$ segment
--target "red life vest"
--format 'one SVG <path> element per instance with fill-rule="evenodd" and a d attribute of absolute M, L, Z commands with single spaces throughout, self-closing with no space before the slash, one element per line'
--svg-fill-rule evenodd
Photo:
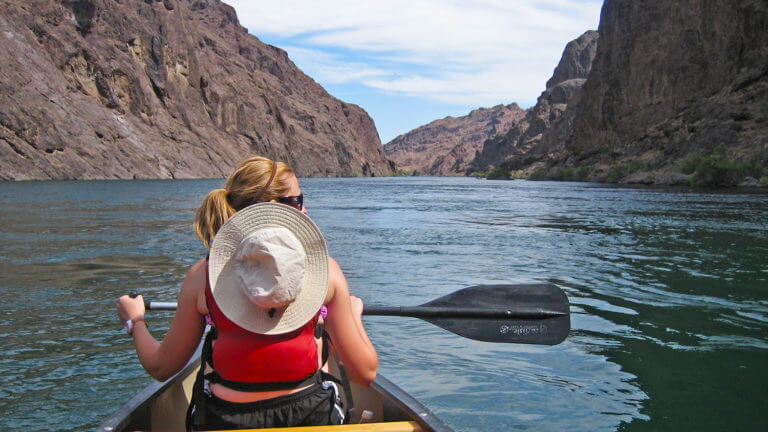
<path fill-rule="evenodd" d="M 222 380 L 217 380 L 225 385 L 229 382 L 250 383 L 263 383 L 294 382 L 305 380 L 313 376 L 318 370 L 318 349 L 315 338 L 315 329 L 319 316 L 319 312 L 307 323 L 298 329 L 288 333 L 279 335 L 263 335 L 250 332 L 240 327 L 226 317 L 217 305 L 206 277 L 205 295 L 210 316 L 215 326 L 216 332 L 211 358 L 206 359 Z"/>

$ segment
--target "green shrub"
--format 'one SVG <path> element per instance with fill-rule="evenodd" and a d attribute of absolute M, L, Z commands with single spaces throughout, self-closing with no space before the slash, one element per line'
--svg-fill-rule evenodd
<path fill-rule="evenodd" d="M 687 175 L 693 174 L 696 170 L 701 164 L 704 158 L 704 156 L 698 153 L 696 153 L 687 157 L 682 163 L 680 167 L 680 172 L 684 174 L 689 174 Z"/>
<path fill-rule="evenodd" d="M 574 168 L 558 168 L 553 171 L 549 175 L 551 179 L 559 181 L 567 181 L 575 179 L 575 172 Z"/>
<path fill-rule="evenodd" d="M 576 180 L 583 181 L 587 179 L 590 175 L 592 173 L 593 167 L 591 166 L 583 166 L 579 168 L 578 169 L 575 174 L 576 178 Z"/>
<path fill-rule="evenodd" d="M 760 179 L 765 172 L 764 166 L 763 162 L 764 158 L 758 156 L 754 156 L 748 161 L 744 165 L 744 175 L 752 177 L 756 179 Z"/>
<path fill-rule="evenodd" d="M 652 165 L 651 163 L 638 160 L 631 160 L 629 162 L 614 166 L 609 170 L 606 176 L 606 182 L 611 183 L 617 183 L 624 178 L 629 175 L 639 171 L 648 170 L 652 170 Z"/>
<path fill-rule="evenodd" d="M 486 178 L 491 179 L 509 179 L 511 174 L 509 169 L 502 166 L 500 166 L 490 170 L 486 174 Z"/>
<path fill-rule="evenodd" d="M 642 161 L 636 160 L 632 160 L 626 164 L 626 171 L 627 175 L 640 171 L 650 169 L 650 164 Z"/>
<path fill-rule="evenodd" d="M 692 186 L 734 186 L 738 184 L 747 176 L 760 179 L 765 171 L 763 157 L 755 156 L 745 162 L 741 162 L 729 159 L 726 146 L 720 145 L 708 156 L 698 154 L 688 158 L 681 167 L 681 171 L 686 174 L 693 174 L 689 181 Z"/>
<path fill-rule="evenodd" d="M 701 160 L 689 182 L 695 186 L 733 186 L 739 183 L 741 177 L 736 163 L 726 158 L 720 156 L 712 155 Z"/>
<path fill-rule="evenodd" d="M 546 179 L 548 174 L 548 170 L 542 167 L 537 169 L 534 172 L 529 175 L 529 179 L 534 180 L 542 180 Z"/>
<path fill-rule="evenodd" d="M 612 167 L 609 171 L 606 176 L 606 182 L 611 183 L 617 183 L 628 174 L 626 165 L 623 164 Z"/>

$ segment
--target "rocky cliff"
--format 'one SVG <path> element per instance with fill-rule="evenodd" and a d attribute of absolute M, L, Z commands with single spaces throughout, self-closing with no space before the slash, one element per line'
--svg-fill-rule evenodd
<path fill-rule="evenodd" d="M 768 32 L 768 4 L 763 0 L 726 1 L 686 0 L 672 2 L 661 0 L 605 0 L 598 32 L 588 32 L 567 45 L 559 64 L 535 106 L 506 132 L 487 140 L 467 172 L 494 170 L 495 174 L 523 177 L 652 184 L 678 184 L 768 186 Z"/>
<path fill-rule="evenodd" d="M 485 140 L 507 130 L 524 116 L 525 112 L 515 103 L 508 105 L 500 105 L 490 108 L 480 108 L 460 117 L 448 117 L 434 121 L 395 138 L 384 146 L 387 156 L 395 162 L 398 170 L 423 175 L 446 175 L 464 173 L 469 167 Z"/>
<path fill-rule="evenodd" d="M 234 9 L 217 0 L 2 0 L 0 8 L 0 179 L 192 178 L 226 176 L 244 156 L 261 154 L 290 163 L 300 176 L 343 176 L 388 174 L 395 168 L 385 157 L 373 121 L 361 108 L 335 99 L 296 67 L 282 50 L 262 43 L 239 24 Z"/>
<path fill-rule="evenodd" d="M 588 31 L 575 40 L 568 43 L 555 70 L 551 79 L 547 81 L 547 88 L 539 97 L 536 104 L 528 110 L 523 118 L 517 122 L 506 132 L 490 139 L 484 143 L 481 150 L 467 171 L 484 171 L 501 165 L 511 171 L 540 166 L 542 161 L 564 150 L 564 137 L 570 130 L 572 115 L 581 95 L 581 88 L 590 72 L 597 48 L 598 32 Z"/>
<path fill-rule="evenodd" d="M 591 171 L 591 178 L 648 183 L 669 183 L 670 173 L 685 171 L 684 163 L 698 156 L 703 163 L 718 164 L 723 168 L 752 165 L 754 175 L 760 175 L 768 159 L 768 3 L 764 0 L 712 1 L 702 0 L 606 0 L 602 9 L 597 54 L 580 102 L 574 113 L 573 126 L 566 143 L 567 152 L 562 160 L 552 162 L 567 167 L 580 167 Z M 716 159 L 701 158 L 716 151 L 723 157 Z M 687 171 L 707 168 L 693 165 Z"/>

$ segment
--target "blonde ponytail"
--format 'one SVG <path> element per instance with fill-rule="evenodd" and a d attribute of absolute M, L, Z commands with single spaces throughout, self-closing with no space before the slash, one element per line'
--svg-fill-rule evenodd
<path fill-rule="evenodd" d="M 290 189 L 289 178 L 295 173 L 288 165 L 282 162 L 275 162 L 267 158 L 256 156 L 242 161 L 227 180 L 225 189 L 215 189 L 206 196 L 202 204 L 196 211 L 194 224 L 197 235 L 208 249 L 213 238 L 223 224 L 237 211 L 254 203 L 269 201 L 285 195 Z"/>
<path fill-rule="evenodd" d="M 215 189 L 206 196 L 202 204 L 196 211 L 194 227 L 197 235 L 208 249 L 212 240 L 219 229 L 236 211 L 227 201 L 227 189 Z"/>

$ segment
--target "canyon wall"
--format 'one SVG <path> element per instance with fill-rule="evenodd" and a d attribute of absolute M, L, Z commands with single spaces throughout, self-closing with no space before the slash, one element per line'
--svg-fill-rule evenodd
<path fill-rule="evenodd" d="M 255 153 L 290 163 L 299 176 L 369 176 L 390 174 L 395 166 L 385 157 L 374 123 L 362 108 L 336 99 L 294 65 L 284 51 L 263 43 L 241 26 L 233 8 L 217 0 L 3 0 L 0 5 L 0 180 L 48 179 L 171 178 L 223 177 L 242 159 Z"/>
<path fill-rule="evenodd" d="M 606 0 L 603 6 L 598 32 L 589 31 L 567 45 L 560 62 L 536 104 L 506 130 L 486 140 L 466 170 L 467 174 L 493 171 L 493 175 L 521 178 L 575 180 L 652 184 L 694 184 L 716 186 L 768 186 L 768 30 L 768 4 L 763 0 L 724 1 L 684 0 L 673 2 L 662 0 Z"/>
<path fill-rule="evenodd" d="M 617 164 L 642 165 L 644 173 L 634 173 L 634 180 L 647 183 L 659 182 L 668 173 L 679 169 L 680 163 L 692 154 L 710 154 L 717 149 L 727 149 L 727 155 L 737 161 L 753 160 L 764 167 L 768 157 L 768 3 L 763 0 L 716 1 L 696 0 L 665 1 L 661 0 L 606 0 L 602 9 L 597 54 L 579 104 L 574 113 L 572 127 L 565 144 L 567 152 L 562 160 L 553 162 L 566 166 L 594 167 L 593 178 L 600 179 Z"/>

